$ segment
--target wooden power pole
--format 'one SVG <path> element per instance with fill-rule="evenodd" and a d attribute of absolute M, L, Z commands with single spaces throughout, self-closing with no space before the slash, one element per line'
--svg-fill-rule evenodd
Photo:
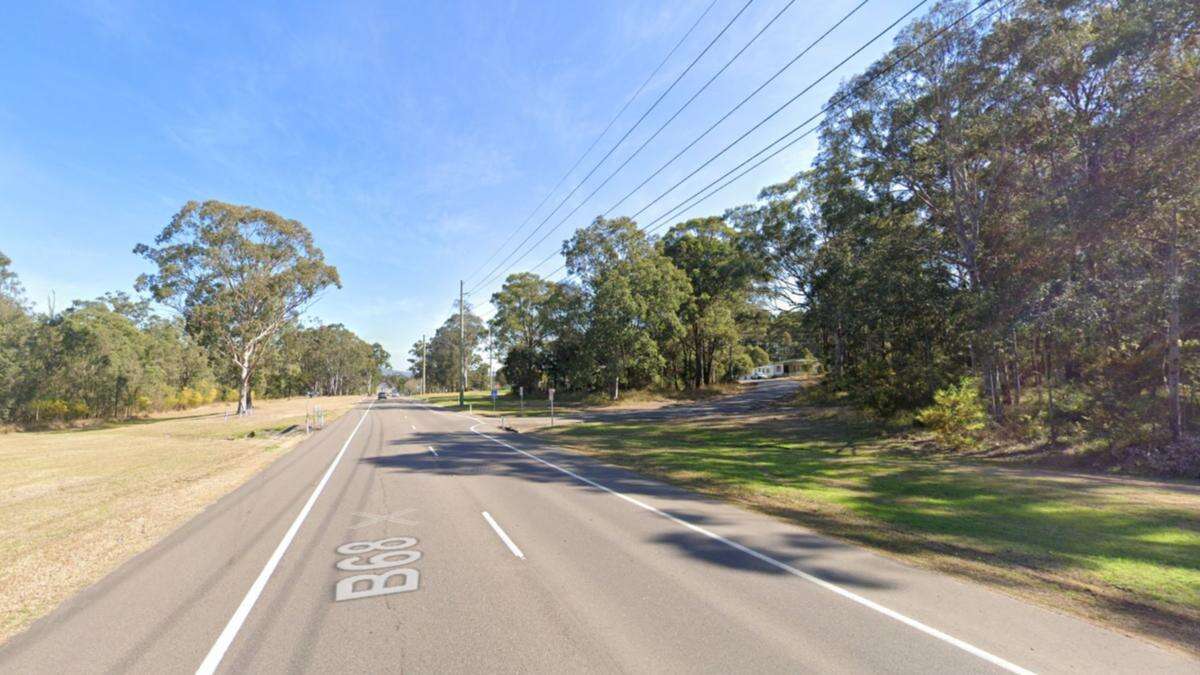
<path fill-rule="evenodd" d="M 464 298 L 464 282 L 460 279 L 460 296 L 459 300 L 460 310 L 460 369 L 461 367 L 459 407 L 465 407 L 465 393 L 467 376 L 466 372 L 467 358 L 465 348 Z"/>

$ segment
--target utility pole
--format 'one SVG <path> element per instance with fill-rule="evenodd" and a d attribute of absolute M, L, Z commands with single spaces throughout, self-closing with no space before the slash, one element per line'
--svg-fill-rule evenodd
<path fill-rule="evenodd" d="M 465 393 L 467 376 L 466 371 L 467 358 L 465 348 L 464 298 L 464 282 L 460 279 L 460 297 L 459 301 L 460 309 L 460 355 L 461 365 L 460 392 L 459 405 L 461 409 L 465 404 Z"/>
<path fill-rule="evenodd" d="M 421 393 L 423 397 L 426 393 L 427 369 L 427 351 L 428 343 L 425 335 L 423 333 L 422 338 L 422 370 Z"/>
<path fill-rule="evenodd" d="M 494 351 L 494 345 L 492 333 L 492 327 L 490 323 L 488 325 L 488 346 L 489 360 L 488 364 L 489 368 L 489 387 L 493 386 L 495 382 L 495 379 L 493 371 Z"/>

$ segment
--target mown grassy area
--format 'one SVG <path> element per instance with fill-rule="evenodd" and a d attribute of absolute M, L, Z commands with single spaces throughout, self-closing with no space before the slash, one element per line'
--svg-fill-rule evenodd
<path fill-rule="evenodd" d="M 737 391 L 737 385 L 717 385 L 703 389 L 679 391 L 631 390 L 622 393 L 618 401 L 613 401 L 610 396 L 602 392 L 585 393 L 575 392 L 558 392 L 555 399 L 555 414 L 567 414 L 578 411 L 601 408 L 607 409 L 660 404 L 682 401 L 699 400 L 727 394 Z M 521 414 L 521 397 L 502 388 L 494 406 L 489 390 L 472 390 L 466 392 L 464 400 L 466 406 L 459 408 L 458 392 L 429 394 L 415 397 L 430 404 L 457 410 L 471 409 L 475 414 L 492 416 Z M 549 399 L 542 393 L 529 393 L 524 398 L 524 415 L 533 416 L 549 416 Z"/>
<path fill-rule="evenodd" d="M 465 402 L 475 413 L 483 415 L 517 415 L 521 409 L 520 397 L 503 392 L 497 399 L 495 409 L 489 391 L 483 390 L 466 391 Z M 436 393 L 414 397 L 432 405 L 459 410 L 457 392 L 450 393 Z M 525 396 L 525 414 L 531 416 L 549 415 L 549 403 L 546 397 L 536 398 L 532 396 Z M 556 397 L 555 407 L 556 413 L 567 408 L 577 406 L 578 401 L 563 401 L 560 397 Z"/>
<path fill-rule="evenodd" d="M 805 525 L 840 538 L 862 543 L 925 566 L 996 584 L 1012 592 L 1200 653 L 1200 484 L 1162 484 L 1020 470 L 916 452 L 912 442 L 845 415 L 815 408 L 744 418 L 663 423 L 581 424 L 540 432 L 561 445 L 676 483 Z"/>
<path fill-rule="evenodd" d="M 290 425 L 303 425 L 306 411 L 319 404 L 327 413 L 327 424 L 351 408 L 361 397 L 332 397 L 258 401 L 252 416 L 225 418 L 227 404 L 216 404 L 186 411 L 88 429 L 0 434 L 0 560 L 0 642 L 18 632 L 65 599 L 107 574 L 127 559 L 150 546 L 204 508 L 251 477 L 303 437 L 303 431 L 277 436 Z"/>

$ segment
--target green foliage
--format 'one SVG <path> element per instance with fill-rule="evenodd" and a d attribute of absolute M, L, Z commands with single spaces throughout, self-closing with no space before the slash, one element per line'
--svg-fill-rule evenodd
<path fill-rule="evenodd" d="M 463 355 L 460 349 L 460 314 L 456 304 L 451 314 L 428 341 L 427 346 L 417 341 L 411 349 L 409 357 L 410 369 L 415 379 L 420 380 L 422 376 L 422 363 L 423 347 L 427 347 L 426 368 L 426 391 L 458 391 L 461 382 Z M 462 323 L 462 336 L 465 342 L 468 389 L 488 384 L 483 381 L 486 377 L 486 363 L 479 352 L 483 345 L 486 332 L 483 322 L 468 304 L 465 308 Z"/>
<path fill-rule="evenodd" d="M 754 367 L 761 366 L 770 363 L 770 357 L 767 351 L 758 345 L 750 345 L 747 349 L 746 353 Z"/>
<path fill-rule="evenodd" d="M 286 219 L 270 211 L 214 201 L 188 202 L 156 238 L 154 247 L 139 243 L 133 251 L 157 265 L 157 273 L 139 277 L 136 288 L 149 291 L 155 299 L 173 306 L 185 317 L 188 332 L 217 352 L 223 353 L 239 371 L 240 390 L 239 412 L 250 407 L 251 380 L 272 338 L 286 325 L 295 321 L 304 307 L 329 285 L 341 286 L 337 270 L 325 263 L 322 251 L 316 246 L 309 230 L 298 221 Z"/>
<path fill-rule="evenodd" d="M 935 393 L 933 404 L 921 410 L 916 419 L 922 424 L 932 430 L 940 443 L 950 448 L 960 450 L 977 448 L 982 433 L 987 425 L 987 414 L 979 394 L 979 384 L 977 379 L 968 377 Z"/>
<path fill-rule="evenodd" d="M 696 389 L 717 382 L 717 363 L 723 363 L 725 379 L 731 381 L 749 369 L 738 368 L 734 353 L 741 337 L 736 318 L 737 312 L 746 305 L 755 281 L 764 275 L 764 265 L 750 250 L 747 235 L 731 227 L 721 218 L 711 217 L 691 220 L 674 226 L 666 234 L 660 244 L 662 251 L 688 278 L 690 291 L 682 309 L 682 318 L 687 334 L 680 342 L 679 349 L 682 353 L 682 378 Z"/>
<path fill-rule="evenodd" d="M 1200 17 L 1196 2 L 1165 0 L 1152 3 L 1022 3 L 990 22 L 958 22 L 968 5 L 945 1 L 901 32 L 892 51 L 841 88 L 837 112 L 823 118 L 820 150 L 810 170 L 762 191 L 760 204 L 737 211 L 775 277 L 773 287 L 793 302 L 798 324 L 790 334 L 823 362 L 830 385 L 884 415 L 928 405 L 937 391 L 967 373 L 979 373 L 982 400 L 997 428 L 1010 428 L 1021 419 L 1040 420 L 1050 442 L 1077 426 L 1116 445 L 1163 444 L 1195 424 L 1196 412 L 1187 399 L 1196 386 L 1196 354 L 1184 345 L 1200 338 L 1200 162 L 1195 111 L 1200 105 L 1200 60 L 1195 39 Z M 1079 410 L 1051 394 L 1080 391 L 1092 404 Z M 912 50 L 944 29 L 927 47 Z"/>
<path fill-rule="evenodd" d="M 60 314 L 36 316 L 25 307 L 16 276 L 8 271 L 8 259 L 0 255 L 0 423 L 50 425 L 88 418 L 118 419 L 148 412 L 186 409 L 221 400 L 238 401 L 240 376 L 222 356 L 186 330 L 183 320 L 168 320 L 154 314 L 147 299 L 134 299 L 124 293 L 108 293 L 96 300 L 76 301 Z M 314 389 L 319 393 L 365 392 L 378 381 L 389 357 L 379 344 L 370 345 L 340 325 L 308 328 L 290 323 L 263 343 L 264 358 L 255 374 L 256 390 L 276 396 L 300 395 Z"/>
<path fill-rule="evenodd" d="M 634 389 L 654 384 L 667 365 L 667 355 L 661 347 L 679 338 L 683 332 L 680 310 L 688 298 L 690 287 L 688 279 L 631 220 L 624 218 L 609 220 L 597 218 L 590 226 L 580 229 L 563 246 L 567 269 L 581 279 L 581 292 L 588 319 L 582 356 L 589 367 L 573 369 L 584 378 L 579 384 L 595 389 L 610 388 L 615 399 L 622 383 Z"/>

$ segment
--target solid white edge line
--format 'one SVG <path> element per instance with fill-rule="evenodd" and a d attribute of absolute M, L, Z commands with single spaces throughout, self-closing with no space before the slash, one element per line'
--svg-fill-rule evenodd
<path fill-rule="evenodd" d="M 672 515 L 635 498 L 617 491 L 477 430 L 478 423 L 471 427 L 471 431 L 511 450 L 565 474 L 579 481 L 606 492 L 718 542 L 751 556 L 769 565 L 823 588 L 960 649 L 1010 672 L 1025 675 L 1034 675 L 1033 671 L 1026 669 L 964 641 L 837 585 L 810 574 L 753 549 Z"/>
<path fill-rule="evenodd" d="M 333 473 L 374 404 L 372 400 L 306 502 L 272 554 L 236 610 L 196 671 L 196 675 L 210 675 L 215 672 L 265 587 Z"/>
<path fill-rule="evenodd" d="M 482 515 L 492 528 L 515 556 L 523 560 L 525 559 L 525 556 L 504 530 L 500 526 L 488 512 L 484 511 Z"/>

